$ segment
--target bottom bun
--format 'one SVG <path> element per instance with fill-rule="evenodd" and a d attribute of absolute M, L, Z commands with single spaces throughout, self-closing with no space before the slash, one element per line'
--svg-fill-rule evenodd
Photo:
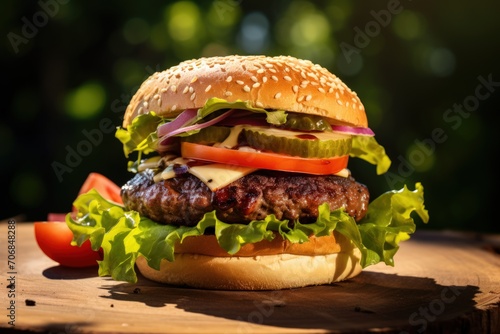
<path fill-rule="evenodd" d="M 153 281 L 168 284 L 186 286 L 197 288 L 227 290 L 275 290 L 333 283 L 354 277 L 361 272 L 360 260 L 361 256 L 359 249 L 353 246 L 351 242 L 343 242 L 340 252 L 326 255 L 309 255 L 281 254 L 246 257 L 241 256 L 221 257 L 184 253 L 175 255 L 175 262 L 162 260 L 159 271 L 148 266 L 147 261 L 144 257 L 139 257 L 136 263 L 139 270 L 143 276 Z"/>

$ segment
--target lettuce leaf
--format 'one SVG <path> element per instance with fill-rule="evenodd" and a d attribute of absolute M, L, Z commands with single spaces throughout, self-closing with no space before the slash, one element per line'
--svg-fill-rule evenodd
<path fill-rule="evenodd" d="M 376 171 L 378 175 L 385 174 L 383 173 L 387 172 L 391 164 L 391 160 L 390 159 L 385 152 L 384 147 L 379 144 L 374 137 L 368 136 L 353 136 L 352 147 L 350 152 L 350 156 L 359 158 L 364 160 L 376 166 Z"/>
<path fill-rule="evenodd" d="M 223 99 L 217 98 L 210 98 L 203 107 L 198 110 L 198 115 L 197 119 L 195 123 L 209 115 L 214 112 L 218 110 L 225 109 L 241 109 L 255 112 L 264 113 L 266 114 L 266 120 L 269 124 L 278 125 L 284 124 L 286 121 L 286 112 L 283 110 L 277 110 L 269 111 L 263 108 L 253 107 L 248 101 L 238 100 L 233 102 L 229 102 Z"/>
<path fill-rule="evenodd" d="M 400 242 L 408 239 L 410 234 L 415 231 L 415 224 L 411 215 L 414 211 L 425 223 L 430 219 L 423 203 L 423 187 L 417 182 L 415 191 L 409 191 L 405 186 L 402 190 L 388 192 L 380 196 L 369 205 L 368 213 L 364 219 L 357 223 L 342 209 L 330 211 L 328 205 L 324 204 L 319 207 L 319 217 L 315 223 L 303 224 L 297 221 L 292 224 L 286 220 L 279 220 L 272 214 L 261 220 L 254 220 L 247 225 L 239 224 L 227 224 L 219 220 L 213 212 L 207 213 L 195 227 L 183 227 L 159 224 L 104 198 L 94 189 L 77 197 L 73 206 L 78 210 L 77 217 L 67 214 L 66 223 L 75 235 L 71 244 L 80 246 L 84 241 L 90 240 L 93 250 L 102 248 L 104 255 L 103 260 L 99 262 L 99 276 L 109 276 L 118 281 L 136 282 L 135 262 L 138 256 L 144 256 L 152 268 L 159 269 L 161 260 L 175 261 L 175 245 L 188 237 L 203 235 L 208 227 L 213 230 L 220 246 L 230 254 L 236 254 L 243 245 L 280 237 L 294 243 L 308 242 L 309 235 L 324 236 L 336 231 L 350 239 L 362 252 L 361 266 L 365 267 L 381 262 L 391 265 L 395 264 L 393 258 L 399 247 Z"/>
<path fill-rule="evenodd" d="M 156 131 L 158 126 L 164 123 L 167 120 L 157 115 L 153 112 L 148 112 L 150 113 L 140 115 L 134 118 L 132 122 L 127 129 L 117 128 L 115 135 L 122 143 L 125 156 L 128 157 L 130 153 L 137 151 L 141 154 L 148 154 L 154 152 L 155 150 L 158 138 Z"/>

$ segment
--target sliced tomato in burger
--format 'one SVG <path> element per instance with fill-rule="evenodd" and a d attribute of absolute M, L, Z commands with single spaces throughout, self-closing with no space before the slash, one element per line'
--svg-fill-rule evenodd
<path fill-rule="evenodd" d="M 348 159 L 347 155 L 339 157 L 327 158 L 305 158 L 273 153 L 222 148 L 198 144 L 183 142 L 181 145 L 181 155 L 185 158 L 249 167 L 260 169 L 265 169 L 282 171 L 297 172 L 319 175 L 334 174 L 347 167 Z"/>

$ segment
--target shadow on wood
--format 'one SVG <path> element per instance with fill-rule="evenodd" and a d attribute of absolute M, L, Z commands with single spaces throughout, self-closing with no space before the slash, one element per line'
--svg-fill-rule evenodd
<path fill-rule="evenodd" d="M 379 329 L 385 332 L 422 332 L 434 329 L 459 330 L 467 329 L 466 321 L 453 321 L 475 310 L 474 296 L 478 293 L 478 286 L 445 286 L 437 284 L 432 279 L 371 272 L 364 272 L 354 279 L 336 284 L 277 291 L 256 291 L 250 292 L 202 290 L 187 288 L 170 287 L 151 282 L 142 277 L 137 285 L 123 284 L 104 286 L 110 293 L 102 298 L 137 302 L 153 308 L 172 306 L 193 313 L 198 313 L 240 321 L 236 331 L 245 333 L 251 329 L 245 327 L 249 324 L 256 324 L 289 328 L 325 329 L 331 331 L 352 332 L 369 329 Z"/>

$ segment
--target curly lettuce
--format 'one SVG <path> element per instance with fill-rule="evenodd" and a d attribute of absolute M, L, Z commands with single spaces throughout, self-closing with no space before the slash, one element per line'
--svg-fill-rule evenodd
<path fill-rule="evenodd" d="M 199 236 L 213 230 L 220 247 L 232 255 L 237 253 L 243 245 L 280 237 L 294 243 L 308 242 L 310 235 L 325 236 L 336 231 L 349 239 L 362 252 L 361 263 L 362 268 L 381 262 L 393 266 L 395 254 L 399 248 L 400 242 L 408 239 L 415 230 L 415 223 L 411 213 L 416 213 L 425 223 L 430 217 L 424 206 L 423 187 L 417 182 L 415 191 L 410 191 L 405 187 L 398 191 L 391 191 L 383 194 L 369 205 L 367 214 L 358 224 L 342 209 L 330 210 L 328 205 L 324 204 L 319 207 L 319 215 L 315 223 L 303 224 L 297 221 L 292 224 L 287 220 L 279 220 L 272 214 L 261 220 L 254 220 L 247 225 L 239 224 L 226 224 L 217 218 L 215 212 L 207 212 L 196 226 L 189 227 L 159 224 L 155 222 L 104 198 L 96 190 L 80 195 L 73 204 L 78 211 L 77 217 L 67 214 L 66 221 L 74 236 L 72 244 L 79 246 L 89 239 L 94 250 L 103 249 L 104 258 L 99 263 L 99 276 L 110 276 L 117 281 L 137 282 L 135 263 L 139 256 L 145 257 L 150 267 L 159 270 L 161 260 L 175 261 L 175 244 L 182 243 L 185 238 Z"/>

